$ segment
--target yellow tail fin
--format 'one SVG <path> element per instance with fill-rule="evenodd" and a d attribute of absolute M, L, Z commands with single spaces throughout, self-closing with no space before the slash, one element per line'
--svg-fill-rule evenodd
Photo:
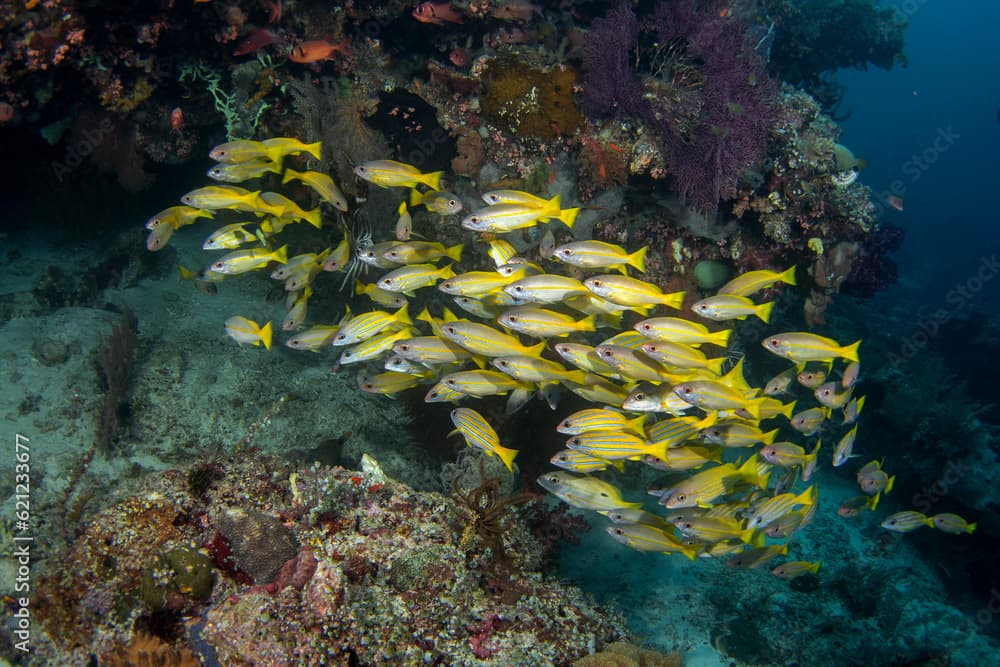
<path fill-rule="evenodd" d="M 317 160 L 321 160 L 322 142 L 318 141 L 312 144 L 308 144 L 304 145 L 304 150 L 313 156 Z"/>
<path fill-rule="evenodd" d="M 438 171 L 423 175 L 423 183 L 436 192 L 441 190 L 440 182 L 444 172 L 442 171 Z"/>
<path fill-rule="evenodd" d="M 266 350 L 271 350 L 272 336 L 273 333 L 272 324 L 269 320 L 264 326 L 259 329 L 257 333 Z"/>
<path fill-rule="evenodd" d="M 312 225 L 318 229 L 322 229 L 321 208 L 317 208 L 312 210 L 305 213 L 305 220 Z"/>
<path fill-rule="evenodd" d="M 410 190 L 409 201 L 409 206 L 414 207 L 423 203 L 423 194 L 419 192 L 415 187 Z M 400 205 L 398 212 L 401 216 L 406 211 L 405 202 Z"/>
<path fill-rule="evenodd" d="M 580 210 L 579 208 L 568 208 L 560 211 L 558 218 L 569 228 L 572 229 Z"/>
<path fill-rule="evenodd" d="M 282 179 L 281 183 L 286 184 L 290 181 L 298 178 L 302 175 L 300 173 L 290 168 L 285 170 L 285 173 Z"/>
<path fill-rule="evenodd" d="M 730 329 L 727 329 L 715 332 L 710 335 L 710 340 L 707 341 L 722 347 L 727 347 L 732 330 Z"/>
<path fill-rule="evenodd" d="M 769 303 L 762 304 L 757 307 L 754 314 L 765 323 L 768 323 L 774 306 L 774 302 L 767 302 Z"/>
<path fill-rule="evenodd" d="M 282 246 L 273 253 L 273 260 L 283 264 L 287 263 L 287 245 Z"/>
<path fill-rule="evenodd" d="M 645 246 L 628 256 L 628 264 L 634 267 L 640 272 L 645 273 L 646 257 L 648 250 L 648 246 Z"/>
<path fill-rule="evenodd" d="M 793 265 L 779 276 L 779 281 L 780 281 L 793 286 L 797 284 L 795 275 L 796 267 L 797 266 Z"/>
<path fill-rule="evenodd" d="M 859 360 L 858 353 L 858 349 L 862 341 L 858 340 L 850 345 L 840 348 L 839 352 L 841 356 L 851 361 L 858 362 Z"/>
<path fill-rule="evenodd" d="M 463 244 L 457 244 L 457 245 L 447 248 L 444 255 L 455 261 L 460 261 L 461 255 L 463 248 Z"/>

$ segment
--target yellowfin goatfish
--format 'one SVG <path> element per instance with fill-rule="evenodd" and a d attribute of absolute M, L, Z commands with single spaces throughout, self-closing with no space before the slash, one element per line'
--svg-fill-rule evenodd
<path fill-rule="evenodd" d="M 426 193 L 422 193 L 415 189 L 410 192 L 409 204 L 411 208 L 420 205 L 424 205 L 427 209 L 432 211 L 441 215 L 448 215 L 458 213 L 463 209 L 463 205 L 460 199 L 453 193 L 441 191 L 433 191 Z"/>
<path fill-rule="evenodd" d="M 533 226 L 538 222 L 544 222 L 550 219 L 558 219 L 572 229 L 580 208 L 561 209 L 560 197 L 557 195 L 542 208 L 531 205 L 512 203 L 504 203 L 488 206 L 473 212 L 462 220 L 461 226 L 466 229 L 481 232 L 504 233 Z"/>
<path fill-rule="evenodd" d="M 214 180 L 229 183 L 238 183 L 260 177 L 267 173 L 280 173 L 282 164 L 266 160 L 254 160 L 249 162 L 214 165 L 206 174 Z"/>
<path fill-rule="evenodd" d="M 225 330 L 228 336 L 235 340 L 241 345 L 245 343 L 256 346 L 262 344 L 269 351 L 271 347 L 272 337 L 272 326 L 269 321 L 262 327 L 253 321 L 241 316 L 233 316 L 225 321 Z"/>
<path fill-rule="evenodd" d="M 665 530 L 646 524 L 634 523 L 608 526 L 605 531 L 614 539 L 620 543 L 636 550 L 641 551 L 668 553 L 681 553 L 689 559 L 693 560 L 697 555 L 699 547 L 685 544 Z"/>
<path fill-rule="evenodd" d="M 368 393 L 388 395 L 398 393 L 416 386 L 420 383 L 420 377 L 403 373 L 391 371 L 387 371 L 373 376 L 364 378 L 359 383 L 359 389 Z"/>
<path fill-rule="evenodd" d="M 413 264 L 398 268 L 378 280 L 376 284 L 379 288 L 391 292 L 400 292 L 409 296 L 413 296 L 416 289 L 427 286 L 433 285 L 440 280 L 453 278 L 455 274 L 450 264 L 440 268 L 432 264 Z"/>
<path fill-rule="evenodd" d="M 699 301 L 692 305 L 692 310 L 700 316 L 715 321 L 725 321 L 734 319 L 741 320 L 752 314 L 766 323 L 769 321 L 773 307 L 773 301 L 758 305 L 746 297 L 726 295 L 716 295 Z"/>
<path fill-rule="evenodd" d="M 442 257 L 447 257 L 456 262 L 460 260 L 463 244 L 447 247 L 438 242 L 406 241 L 394 245 L 383 254 L 384 258 L 394 262 L 405 264 L 412 264 L 430 262 Z"/>
<path fill-rule="evenodd" d="M 599 297 L 620 305 L 631 306 L 641 306 L 659 304 L 665 305 L 672 308 L 679 309 L 683 301 L 684 291 L 666 294 L 658 287 L 650 283 L 625 276 L 618 276 L 609 274 L 592 277 L 584 281 L 585 287 Z"/>
<path fill-rule="evenodd" d="M 519 451 L 504 447 L 500 444 L 498 436 L 495 431 L 480 413 L 470 408 L 457 408 L 451 412 L 451 419 L 456 428 L 452 433 L 460 433 L 465 439 L 468 446 L 478 449 L 491 456 L 497 456 L 504 464 L 509 471 L 513 472 L 512 463 Z"/>
<path fill-rule="evenodd" d="M 149 230 L 154 230 L 160 225 L 168 225 L 176 229 L 192 224 L 199 218 L 214 218 L 215 212 L 211 210 L 204 210 L 190 206 L 172 206 L 150 217 L 145 224 L 145 228 Z"/>
<path fill-rule="evenodd" d="M 881 523 L 881 527 L 894 532 L 905 533 L 910 532 L 924 526 L 929 527 L 935 527 L 934 521 L 922 513 L 915 511 L 902 511 L 889 516 Z"/>
<path fill-rule="evenodd" d="M 278 163 L 287 155 L 293 155 L 307 152 L 319 161 L 321 157 L 321 142 L 306 144 L 295 138 L 274 138 L 262 141 L 240 140 L 225 143 L 217 146 L 210 151 L 209 157 L 217 162 L 230 163 L 236 163 L 259 159 L 267 159 Z"/>
<path fill-rule="evenodd" d="M 713 500 L 730 492 L 738 483 L 746 483 L 766 488 L 767 475 L 759 475 L 757 466 L 758 460 L 756 456 L 752 456 L 738 468 L 732 464 L 719 465 L 697 473 L 674 487 L 669 495 L 661 498 L 661 503 L 672 509 L 692 507 L 710 507 Z"/>
<path fill-rule="evenodd" d="M 330 176 L 321 172 L 311 171 L 301 172 L 291 169 L 286 169 L 282 181 L 283 185 L 295 179 L 315 190 L 322 200 L 339 210 L 345 212 L 349 209 L 347 200 L 343 193 Z"/>
<path fill-rule="evenodd" d="M 791 285 L 796 285 L 795 272 L 796 267 L 792 266 L 784 272 L 778 272 L 767 270 L 752 271 L 742 274 L 719 288 L 716 294 L 725 295 L 748 296 L 764 288 L 769 287 L 777 282 L 781 282 Z"/>
<path fill-rule="evenodd" d="M 252 192 L 240 187 L 228 186 L 207 186 L 190 191 L 181 197 L 181 201 L 188 206 L 197 208 L 214 210 L 221 209 L 232 209 L 249 212 L 256 211 L 259 192 Z"/>
<path fill-rule="evenodd" d="M 841 346 L 837 341 L 817 335 L 803 332 L 791 332 L 769 336 L 762 342 L 764 348 L 777 355 L 795 362 L 820 361 L 827 361 L 840 358 L 858 362 L 858 348 L 861 342 L 860 340 L 846 346 Z"/>
<path fill-rule="evenodd" d="M 428 173 L 423 173 L 413 165 L 391 160 L 373 160 L 355 166 L 353 170 L 357 176 L 382 188 L 399 187 L 415 188 L 418 184 L 422 184 L 433 190 L 441 190 L 440 183 L 443 172 L 439 171 Z"/>
<path fill-rule="evenodd" d="M 594 477 L 586 476 L 576 476 L 562 470 L 544 474 L 536 480 L 539 485 L 573 507 L 598 511 L 611 510 L 622 508 L 640 508 L 642 504 L 638 503 L 625 501 L 617 488 L 610 484 Z"/>
<path fill-rule="evenodd" d="M 959 515 L 951 513 L 941 513 L 931 517 L 935 528 L 947 533 L 954 534 L 971 534 L 976 530 L 977 524 L 968 522 Z"/>
<path fill-rule="evenodd" d="M 240 274 L 264 267 L 271 262 L 285 263 L 287 259 L 287 246 L 283 246 L 274 251 L 264 248 L 253 248 L 233 251 L 222 257 L 211 265 L 210 270 L 217 273 L 232 275 Z"/>
<path fill-rule="evenodd" d="M 712 332 L 703 324 L 675 317 L 652 317 L 636 323 L 634 329 L 648 338 L 686 345 L 700 345 L 704 343 L 711 343 L 720 347 L 726 347 L 729 343 L 729 336 L 733 329 Z"/>
<path fill-rule="evenodd" d="M 565 263 L 579 268 L 592 269 L 616 268 L 625 276 L 628 266 L 632 266 L 640 272 L 645 272 L 645 263 L 648 247 L 644 247 L 633 253 L 629 254 L 620 246 L 598 241 L 591 240 L 568 243 L 557 247 L 552 250 L 552 256 Z"/>
<path fill-rule="evenodd" d="M 572 317 L 558 312 L 532 306 L 521 306 L 507 310 L 497 319 L 498 323 L 507 328 L 532 337 L 544 338 L 560 336 L 575 332 L 595 331 L 594 316 L 588 316 L 580 320 L 576 320 Z"/>
<path fill-rule="evenodd" d="M 784 579 L 793 579 L 810 573 L 817 574 L 822 564 L 822 561 L 809 562 L 807 561 L 789 561 L 776 567 L 771 571 L 774 576 Z"/>

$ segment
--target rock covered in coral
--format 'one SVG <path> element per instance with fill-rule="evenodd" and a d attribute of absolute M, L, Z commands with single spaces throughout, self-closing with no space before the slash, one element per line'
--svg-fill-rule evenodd
<path fill-rule="evenodd" d="M 231 546 L 236 566 L 249 575 L 259 584 L 266 584 L 273 581 L 286 562 L 296 557 L 298 549 L 293 533 L 278 518 L 264 513 L 237 507 L 225 510 L 217 517 L 216 522 L 222 535 L 226 537 Z"/>

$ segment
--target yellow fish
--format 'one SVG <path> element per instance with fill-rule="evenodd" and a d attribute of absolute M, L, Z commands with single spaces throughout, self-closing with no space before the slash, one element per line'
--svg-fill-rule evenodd
<path fill-rule="evenodd" d="M 432 211 L 441 215 L 448 215 L 458 213 L 463 209 L 463 205 L 460 199 L 454 194 L 450 192 L 438 191 L 433 191 L 426 193 L 420 193 L 417 189 L 413 189 L 410 194 L 409 205 L 412 207 L 420 205 L 424 205 L 427 209 Z"/>
<path fill-rule="evenodd" d="M 823 561 L 807 562 L 809 561 L 789 561 L 776 567 L 771 571 L 774 576 L 785 579 L 792 579 L 810 573 L 818 573 Z"/>
<path fill-rule="evenodd" d="M 373 160 L 355 166 L 353 170 L 357 176 L 382 188 L 399 187 L 415 188 L 418 184 L 422 184 L 433 190 L 440 190 L 440 180 L 443 175 L 442 171 L 423 173 L 413 165 L 391 160 Z"/>
<path fill-rule="evenodd" d="M 520 306 L 506 311 L 496 320 L 499 324 L 507 328 L 532 337 L 544 338 L 560 336 L 575 332 L 595 331 L 594 316 L 588 316 L 580 320 L 558 312 L 532 306 Z"/>
<path fill-rule="evenodd" d="M 514 449 L 503 447 L 496 432 L 480 413 L 473 409 L 467 408 L 457 408 L 451 412 L 451 419 L 456 428 L 452 433 L 460 433 L 465 439 L 468 446 L 478 449 L 491 456 L 497 456 L 509 471 L 513 473 L 512 464 L 519 451 Z"/>
<path fill-rule="evenodd" d="M 699 301 L 692 305 L 692 310 L 700 316 L 715 321 L 725 321 L 734 319 L 743 320 L 749 315 L 754 315 L 765 323 L 769 321 L 774 303 L 770 302 L 758 305 L 753 303 L 749 298 L 729 295 L 716 295 Z"/>
<path fill-rule="evenodd" d="M 348 211 L 349 207 L 346 197 L 330 176 L 326 174 L 314 171 L 299 172 L 292 169 L 286 169 L 281 184 L 285 184 L 293 180 L 297 180 L 310 187 L 319 194 L 320 198 L 337 209 L 344 212 Z"/>
<path fill-rule="evenodd" d="M 762 344 L 765 349 L 779 356 L 795 362 L 820 361 L 828 361 L 838 358 L 843 358 L 854 362 L 858 362 L 858 348 L 861 342 L 860 340 L 846 346 L 842 346 L 835 340 L 814 334 L 801 332 L 790 332 L 781 334 L 769 336 L 763 340 Z"/>
<path fill-rule="evenodd" d="M 273 251 L 266 248 L 253 248 L 233 251 L 222 257 L 211 265 L 210 270 L 217 273 L 231 275 L 240 274 L 264 267 L 271 262 L 285 263 L 287 259 L 287 246 L 283 246 Z"/>
<path fill-rule="evenodd" d="M 563 471 L 555 471 L 543 475 L 536 480 L 539 485 L 568 504 L 577 508 L 600 511 L 624 508 L 641 508 L 642 503 L 627 502 L 622 498 L 618 489 L 612 485 L 594 477 L 586 476 L 576 476 Z"/>
<path fill-rule="evenodd" d="M 239 140 L 225 143 L 217 146 L 210 151 L 209 157 L 217 162 L 230 163 L 238 163 L 261 159 L 265 159 L 280 163 L 284 156 L 307 152 L 317 159 L 321 160 L 321 142 L 306 144 L 295 138 L 273 138 L 263 141 Z"/>
<path fill-rule="evenodd" d="M 680 309 L 685 293 L 682 291 L 669 294 L 664 294 L 659 287 L 650 283 L 625 276 L 618 276 L 609 274 L 592 277 L 584 281 L 584 285 L 594 294 L 616 304 L 630 306 L 642 306 L 660 304 L 676 309 Z"/>
<path fill-rule="evenodd" d="M 748 296 L 764 288 L 769 287 L 777 282 L 781 282 L 791 285 L 796 285 L 795 271 L 797 267 L 793 266 L 783 272 L 778 272 L 767 270 L 752 271 L 742 274 L 719 288 L 717 294 L 723 295 Z"/>
<path fill-rule="evenodd" d="M 181 197 L 181 201 L 186 205 L 194 208 L 215 210 L 220 209 L 231 209 L 250 212 L 257 210 L 259 192 L 253 192 L 237 186 L 225 185 L 227 186 L 207 186 L 190 191 Z"/>
<path fill-rule="evenodd" d="M 145 228 L 152 231 L 162 224 L 171 226 L 175 229 L 195 223 L 199 217 L 214 218 L 215 212 L 211 210 L 204 210 L 188 206 L 172 206 L 150 217 L 145 224 Z"/>
<path fill-rule="evenodd" d="M 641 272 L 645 273 L 645 264 L 648 245 L 633 253 L 628 253 L 621 246 L 592 240 L 569 243 L 556 247 L 552 252 L 553 257 L 567 264 L 585 269 L 610 268 L 617 268 L 622 274 L 626 276 L 627 266 L 631 266 Z"/>
<path fill-rule="evenodd" d="M 262 327 L 253 321 L 241 316 L 234 316 L 227 319 L 225 323 L 225 330 L 228 336 L 235 340 L 241 345 L 245 343 L 256 346 L 262 344 L 269 351 L 271 347 L 272 337 L 272 326 L 269 321 Z"/>
<path fill-rule="evenodd" d="M 636 331 L 651 339 L 695 346 L 705 343 L 710 343 L 726 348 L 731 332 L 730 328 L 712 333 L 705 325 L 680 318 L 670 317 L 657 317 L 643 320 L 633 325 Z"/>
<path fill-rule="evenodd" d="M 238 183 L 262 176 L 267 173 L 280 173 L 282 164 L 266 160 L 254 160 L 242 163 L 220 164 L 214 166 L 206 174 L 214 180 L 229 183 Z"/>

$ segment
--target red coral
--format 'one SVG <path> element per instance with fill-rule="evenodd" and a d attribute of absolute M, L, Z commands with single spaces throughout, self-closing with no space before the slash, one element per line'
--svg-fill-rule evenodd
<path fill-rule="evenodd" d="M 497 631 L 501 631 L 506 627 L 508 623 L 500 618 L 496 613 L 488 615 L 478 626 L 473 626 L 469 628 L 470 636 L 470 646 L 475 656 L 479 659 L 484 660 L 496 654 L 500 649 L 491 640 L 493 634 Z"/>

